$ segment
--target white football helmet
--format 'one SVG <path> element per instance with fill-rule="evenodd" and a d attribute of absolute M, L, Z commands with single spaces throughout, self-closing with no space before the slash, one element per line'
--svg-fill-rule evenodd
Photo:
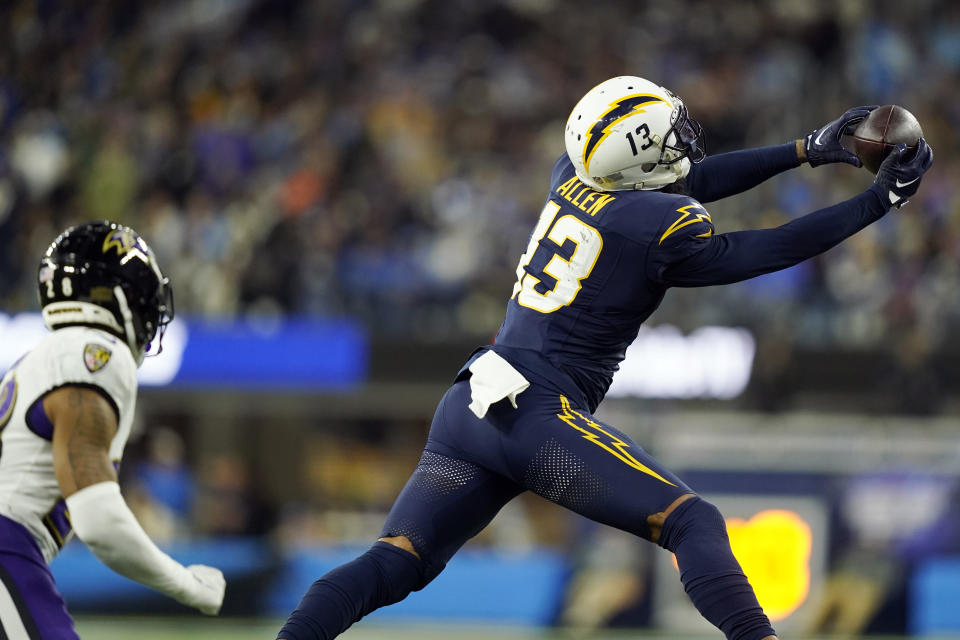
<path fill-rule="evenodd" d="M 702 129 L 699 123 L 689 116 L 682 100 L 665 88 L 639 77 L 619 76 L 608 80 L 591 89 L 575 106 L 567 122 L 565 140 L 567 153 L 581 181 L 596 190 L 606 191 L 659 189 L 686 176 L 692 163 L 699 163 L 705 156 Z"/>

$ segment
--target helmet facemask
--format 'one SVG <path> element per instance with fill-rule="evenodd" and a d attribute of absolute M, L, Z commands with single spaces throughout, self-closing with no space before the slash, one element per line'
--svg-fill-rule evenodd
<path fill-rule="evenodd" d="M 162 277 L 154 295 L 144 295 L 127 282 L 121 282 L 114 287 L 114 295 L 120 314 L 124 319 L 125 334 L 139 365 L 144 357 L 156 356 L 163 352 L 162 340 L 167 328 L 174 318 L 173 292 L 168 278 Z"/>
<path fill-rule="evenodd" d="M 155 324 L 148 321 L 145 324 L 144 348 L 147 356 L 155 356 L 163 352 L 162 340 L 168 327 L 175 315 L 173 291 L 169 283 L 169 278 L 164 277 L 161 281 L 156 300 L 157 318 Z"/>
<path fill-rule="evenodd" d="M 659 164 L 673 164 L 687 157 L 692 164 L 698 164 L 706 157 L 702 126 L 699 122 L 690 116 L 684 104 L 680 99 L 673 96 L 676 102 L 676 106 L 671 116 L 671 126 L 664 139 Z"/>

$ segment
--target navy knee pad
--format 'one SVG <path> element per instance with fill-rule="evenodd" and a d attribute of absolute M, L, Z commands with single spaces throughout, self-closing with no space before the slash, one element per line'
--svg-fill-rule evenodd
<path fill-rule="evenodd" d="M 416 556 L 389 543 L 377 541 L 372 548 L 358 558 L 327 573 L 311 586 L 278 635 L 286 640 L 309 640 L 334 638 L 364 616 L 380 607 L 399 602 L 423 582 L 422 564 Z"/>
<path fill-rule="evenodd" d="M 723 632 L 729 640 L 758 640 L 775 632 L 759 604 L 753 590 L 732 552 L 723 516 L 714 505 L 696 496 L 682 503 L 665 520 L 659 541 L 659 545 L 675 554 L 685 590 L 700 613 Z"/>

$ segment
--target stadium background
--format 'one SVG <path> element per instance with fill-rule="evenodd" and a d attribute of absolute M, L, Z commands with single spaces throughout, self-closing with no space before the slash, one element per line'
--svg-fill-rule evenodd
<path fill-rule="evenodd" d="M 562 153 L 562 125 L 572 105 L 591 85 L 618 73 L 646 76 L 675 90 L 705 127 L 708 153 L 788 141 L 858 104 L 901 103 L 917 115 L 937 157 L 916 199 L 826 255 L 783 272 L 737 285 L 669 294 L 630 362 L 640 363 L 600 411 L 725 509 L 756 585 L 785 618 L 778 626 L 795 635 L 826 633 L 960 634 L 960 481 L 960 386 L 956 364 L 960 346 L 960 187 L 956 181 L 960 124 L 960 6 L 948 1 L 589 2 L 506 0 L 63 2 L 4 2 L 0 15 L 0 370 L 36 337 L 35 265 L 48 242 L 67 224 L 104 217 L 130 224 L 150 241 L 175 288 L 179 323 L 140 396 L 137 429 L 121 470 L 124 492 L 148 532 L 180 556 L 224 566 L 230 584 L 223 615 L 243 619 L 202 624 L 179 607 L 111 575 L 74 543 L 53 566 L 85 637 L 203 637 L 268 637 L 314 576 L 368 544 L 419 454 L 436 399 L 469 352 L 496 332 L 520 252 L 543 200 L 550 165 Z M 525 495 L 507 508 L 433 586 L 361 627 L 354 637 L 381 637 L 378 625 L 389 625 L 421 638 L 448 625 L 508 625 L 522 629 L 646 627 L 666 633 L 697 633 L 664 553 Z M 866 171 L 835 166 L 794 171 L 710 209 L 719 231 L 774 225 L 854 194 L 870 184 Z"/>

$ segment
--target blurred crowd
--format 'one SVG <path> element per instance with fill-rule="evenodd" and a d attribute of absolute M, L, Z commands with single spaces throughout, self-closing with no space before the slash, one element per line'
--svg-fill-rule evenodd
<path fill-rule="evenodd" d="M 355 316 L 381 335 L 426 339 L 489 338 L 499 325 L 520 255 L 547 194 L 550 167 L 563 151 L 563 125 L 572 106 L 593 85 L 616 74 L 642 75 L 675 90 L 705 127 L 708 154 L 793 140 L 860 104 L 901 104 L 916 114 L 937 157 L 915 200 L 821 257 L 779 273 L 708 291 L 673 291 L 652 320 L 689 330 L 706 324 L 747 325 L 759 337 L 755 385 L 764 409 L 785 398 L 792 381 L 784 376 L 792 349 L 886 349 L 895 362 L 877 395 L 902 403 L 880 409 L 927 413 L 937 409 L 942 381 L 928 365 L 930 355 L 960 343 L 960 160 L 960 4 L 946 0 L 767 0 L 755 2 L 576 0 L 95 0 L 17 0 L 0 5 L 0 311 L 36 309 L 36 266 L 46 245 L 67 225 L 103 217 L 132 225 L 151 243 L 175 288 L 178 314 L 210 316 L 277 313 Z M 287 456 L 258 455 L 256 433 L 272 434 L 280 424 L 237 430 L 246 444 L 224 451 L 189 440 L 210 431 L 175 422 L 134 443 L 123 472 L 125 492 L 140 519 L 155 537 L 274 535 L 287 542 L 367 539 L 417 458 L 427 424 L 385 424 L 382 434 L 343 424 L 293 439 Z M 777 225 L 867 189 L 872 177 L 863 169 L 835 165 L 791 171 L 741 196 L 708 206 L 719 231 Z M 484 535 L 522 545 L 534 539 L 573 549 L 569 522 L 543 501 L 519 500 Z M 611 568 L 603 562 L 622 541 L 599 539 L 592 563 L 625 599 L 644 599 L 643 556 Z M 566 615 L 581 626 L 603 613 L 592 601 L 578 600 Z M 851 565 L 861 550 L 852 524 Z M 627 582 L 610 582 L 613 569 Z"/>
<path fill-rule="evenodd" d="M 490 336 L 498 325 L 517 261 L 545 197 L 550 165 L 563 150 L 562 127 L 572 105 L 593 84 L 617 74 L 643 75 L 675 90 L 705 127 L 709 153 L 790 141 L 858 104 L 901 103 L 917 115 L 937 157 L 915 201 L 818 260 L 737 286 L 671 295 L 654 320 L 691 328 L 706 323 L 741 324 L 778 332 L 806 345 L 863 348 L 894 343 L 921 357 L 955 335 L 960 319 L 960 188 L 955 180 L 960 120 L 960 6 L 947 0 L 770 2 L 734 3 L 686 0 L 664 3 L 546 0 L 328 0 L 321 1 L 179 0 L 171 2 L 23 0 L 0 10 L 0 304 L 7 312 L 35 308 L 35 266 L 43 248 L 67 224 L 104 217 L 132 225 L 149 240 L 174 283 L 179 311 L 195 315 L 274 313 L 355 315 L 383 333 L 419 337 Z M 718 231 L 773 225 L 857 193 L 871 183 L 866 171 L 837 165 L 791 172 L 743 196 L 710 206 Z"/>

